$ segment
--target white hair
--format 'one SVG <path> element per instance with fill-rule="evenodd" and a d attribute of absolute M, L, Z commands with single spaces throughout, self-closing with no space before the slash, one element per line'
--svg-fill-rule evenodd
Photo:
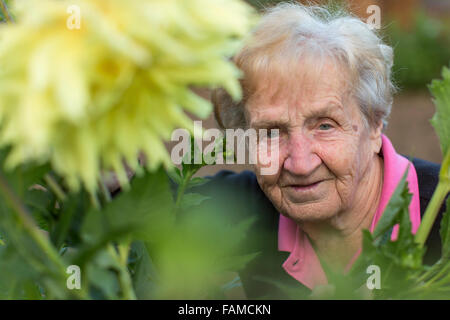
<path fill-rule="evenodd" d="M 391 78 L 391 69 L 393 62 L 393 50 L 366 24 L 358 18 L 341 9 L 331 11 L 324 7 L 287 3 L 283 3 L 267 10 L 239 53 L 234 58 L 234 62 L 243 72 L 244 76 L 241 82 L 244 92 L 243 100 L 238 103 L 233 103 L 232 99 L 222 90 L 216 90 L 213 94 L 216 118 L 222 127 L 241 127 L 245 125 L 245 115 L 244 106 L 246 101 L 253 93 L 258 81 L 261 82 L 265 76 L 277 74 L 286 78 L 293 75 L 292 70 L 298 69 L 300 58 L 311 58 L 321 61 L 332 61 L 339 64 L 341 68 L 348 71 L 352 95 L 356 100 L 367 124 L 377 126 L 381 121 L 385 127 L 391 109 L 395 87 Z"/>

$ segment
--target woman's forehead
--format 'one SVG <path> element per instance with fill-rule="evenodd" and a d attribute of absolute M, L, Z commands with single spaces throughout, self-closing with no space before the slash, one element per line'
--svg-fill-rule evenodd
<path fill-rule="evenodd" d="M 292 72 L 291 74 L 284 77 L 266 75 L 260 78 L 255 85 L 255 90 L 249 97 L 246 104 L 252 107 L 255 105 L 279 105 L 277 104 L 289 105 L 301 103 L 306 103 L 310 104 L 328 97 L 332 97 L 340 100 L 346 98 L 349 90 L 349 87 L 346 75 L 332 64 L 326 64 L 317 72 L 311 72 L 316 68 L 305 68 L 297 72 Z"/>
<path fill-rule="evenodd" d="M 356 104 L 352 103 L 338 95 L 328 92 L 330 93 L 325 93 L 321 96 L 317 95 L 314 99 L 301 99 L 276 103 L 266 103 L 262 100 L 260 104 L 247 105 L 247 114 L 250 125 L 261 124 L 275 120 L 286 123 L 302 118 L 306 119 L 311 118 L 322 118 L 329 117 L 333 118 L 352 117 L 358 110 Z"/>
<path fill-rule="evenodd" d="M 319 58 L 306 56 L 298 60 L 274 61 L 267 67 L 262 69 L 256 68 L 252 70 L 244 70 L 245 76 L 252 74 L 249 80 L 254 82 L 255 92 L 264 89 L 274 89 L 280 87 L 289 90 L 296 88 L 301 90 L 303 89 L 311 91 L 316 88 L 327 87 L 341 87 L 348 83 L 350 78 L 349 70 L 341 63 L 330 57 L 326 58 Z"/>

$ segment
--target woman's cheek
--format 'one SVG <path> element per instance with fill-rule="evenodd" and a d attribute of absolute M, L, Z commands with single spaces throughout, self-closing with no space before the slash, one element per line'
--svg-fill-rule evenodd
<path fill-rule="evenodd" d="M 340 176 L 349 174 L 351 170 L 352 171 L 354 164 L 359 161 L 355 157 L 355 151 L 353 146 L 345 143 L 331 143 L 324 146 L 324 145 L 321 146 L 319 156 L 331 172 L 338 177 Z"/>

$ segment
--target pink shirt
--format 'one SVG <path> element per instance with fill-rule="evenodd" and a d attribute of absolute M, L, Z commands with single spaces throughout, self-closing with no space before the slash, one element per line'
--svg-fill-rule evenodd
<path fill-rule="evenodd" d="M 280 214 L 278 237 L 278 250 L 283 251 L 290 252 L 289 256 L 282 266 L 288 274 L 312 290 L 316 285 L 322 285 L 327 284 L 327 279 L 319 260 L 307 236 L 293 220 Z M 416 171 L 412 163 L 401 155 L 397 154 L 390 141 L 385 135 L 382 135 L 382 145 L 381 152 L 384 159 L 384 177 L 381 197 L 379 205 L 371 223 L 370 232 L 374 231 L 375 227 L 396 187 L 400 181 L 409 163 L 410 167 L 407 178 L 409 191 L 413 196 L 409 207 L 410 217 L 412 225 L 412 232 L 415 233 L 420 225 L 420 208 L 417 176 Z M 347 267 L 347 271 L 359 255 L 361 251 L 361 249 L 356 252 Z M 396 240 L 398 233 L 398 224 L 393 229 L 391 240 Z"/>

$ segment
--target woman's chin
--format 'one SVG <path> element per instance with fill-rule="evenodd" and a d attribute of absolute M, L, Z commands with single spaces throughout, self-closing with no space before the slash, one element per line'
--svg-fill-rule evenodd
<path fill-rule="evenodd" d="M 303 222 L 324 221 L 330 219 L 334 216 L 337 211 L 334 207 L 330 205 L 330 202 L 325 199 L 319 200 L 300 203 L 287 203 L 284 207 L 283 214 L 288 217 L 298 222 Z"/>

